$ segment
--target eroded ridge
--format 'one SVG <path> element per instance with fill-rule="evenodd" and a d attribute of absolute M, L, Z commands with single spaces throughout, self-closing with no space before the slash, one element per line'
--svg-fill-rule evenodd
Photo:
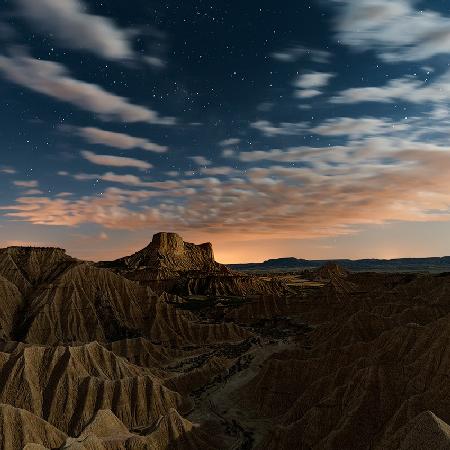
<path fill-rule="evenodd" d="M 304 272 L 250 275 L 236 272 L 215 261 L 211 244 L 190 244 L 174 233 L 157 233 L 147 247 L 130 256 L 111 262 L 94 263 L 71 258 L 63 249 L 15 247 L 0 250 L 0 450 L 75 449 L 79 450 L 254 449 L 359 449 L 369 450 L 450 449 L 450 352 L 450 274 L 352 273 L 333 263 Z"/>

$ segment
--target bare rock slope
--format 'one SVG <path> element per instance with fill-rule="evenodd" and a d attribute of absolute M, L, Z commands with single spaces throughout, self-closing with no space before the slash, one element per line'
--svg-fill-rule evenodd
<path fill-rule="evenodd" d="M 278 294 L 283 291 L 284 287 L 278 283 L 269 283 L 250 276 L 246 276 L 230 270 L 226 266 L 215 261 L 211 242 L 197 245 L 183 241 L 182 237 L 175 233 L 159 233 L 154 235 L 152 240 L 148 246 L 132 255 L 113 261 L 99 263 L 99 267 L 107 267 L 130 279 L 138 281 L 149 286 L 156 291 L 165 291 L 181 295 L 193 295 L 197 294 L 216 295 L 243 295 L 266 294 Z"/>
<path fill-rule="evenodd" d="M 0 450 L 51 450 L 65 448 L 75 450 L 178 450 L 253 449 L 284 450 L 298 449 L 407 450 L 450 449 L 450 275 L 349 273 L 333 263 L 306 274 L 286 274 L 277 278 L 241 275 L 216 262 L 210 244 L 194 245 L 171 233 L 158 233 L 144 250 L 116 261 L 97 263 L 80 261 L 55 248 L 12 247 L 0 250 Z"/>

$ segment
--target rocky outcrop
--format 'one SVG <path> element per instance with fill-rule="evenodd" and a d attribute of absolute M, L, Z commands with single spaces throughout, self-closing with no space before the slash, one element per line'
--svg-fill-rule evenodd
<path fill-rule="evenodd" d="M 331 280 L 341 278 L 347 278 L 348 272 L 336 263 L 330 262 L 321 267 L 316 271 L 316 275 L 319 279 L 324 280 Z"/>
<path fill-rule="evenodd" d="M 0 275 L 0 297 L 1 301 L 0 312 L 0 340 L 8 340 L 12 339 L 15 324 L 18 320 L 19 313 L 24 305 L 23 297 L 17 286 L 12 283 Z"/>
<path fill-rule="evenodd" d="M 152 240 L 148 246 L 130 256 L 109 262 L 101 262 L 97 266 L 108 268 L 128 278 L 149 286 L 155 291 L 160 292 L 164 291 L 181 295 L 210 295 L 214 296 L 223 295 L 258 295 L 279 293 L 284 288 L 278 283 L 271 283 L 233 272 L 224 265 L 216 262 L 211 243 L 206 243 L 198 245 L 186 242 L 176 233 L 159 233 L 154 235 Z"/>
<path fill-rule="evenodd" d="M 66 435 L 62 432 L 45 421 L 34 415 L 27 410 L 16 408 L 8 404 L 0 403 L 0 450 L 20 450 L 30 443 L 34 443 L 34 446 L 26 446 L 27 450 L 33 450 L 49 448 L 58 448 L 63 445 L 66 439 Z"/>
<path fill-rule="evenodd" d="M 67 255 L 65 250 L 59 248 L 21 247 L 9 247 L 4 249 L 0 249 L 0 275 L 8 280 L 18 288 L 21 293 L 25 296 L 31 292 L 35 286 L 50 282 L 57 277 L 69 267 L 78 263 L 77 260 Z"/>
<path fill-rule="evenodd" d="M 237 394 L 236 401 L 240 401 L 244 409 L 249 408 L 278 424 L 258 448 L 278 450 L 297 448 L 324 449 L 347 448 L 357 449 L 438 448 L 445 440 L 445 426 L 440 422 L 440 431 L 429 415 L 420 415 L 425 411 L 430 410 L 448 424 L 450 390 L 445 374 L 449 372 L 448 340 L 450 323 L 448 298 L 449 276 L 434 278 L 433 302 L 422 289 L 422 284 L 427 284 L 427 277 L 415 277 L 412 282 L 404 282 L 393 292 L 380 298 L 378 292 L 348 295 L 344 304 L 336 298 L 337 309 L 333 309 L 328 297 L 323 307 L 330 311 L 326 321 L 317 324 L 309 334 L 305 347 L 279 353 L 268 359 L 259 372 Z M 422 427 L 436 431 L 423 434 L 422 444 L 418 445 L 416 429 Z M 312 297 L 310 306 L 304 305 L 305 310 L 322 308 L 319 297 Z M 359 290 L 363 289 L 365 280 L 362 276 L 351 276 L 353 284 L 359 279 Z M 411 312 L 420 307 L 420 321 L 412 320 Z M 398 297 L 398 291 L 407 292 L 407 296 Z M 418 422 L 410 423 L 415 416 L 419 416 Z M 382 310 L 386 316 L 379 315 Z"/>
<path fill-rule="evenodd" d="M 149 427 L 156 423 L 159 417 L 166 414 L 172 407 L 184 413 L 191 407 L 190 401 L 163 386 L 160 380 L 147 370 L 129 363 L 124 359 L 115 355 L 96 343 L 75 347 L 41 347 L 31 346 L 12 354 L 0 354 L 0 373 L 3 381 L 0 393 L 0 402 L 24 409 L 43 419 L 68 435 L 76 436 L 97 417 L 100 409 L 110 409 L 128 428 Z"/>
<path fill-rule="evenodd" d="M 282 275 L 297 286 L 296 295 L 284 296 L 284 285 L 273 280 L 236 274 L 214 261 L 211 246 L 185 243 L 177 234 L 157 234 L 148 248 L 115 262 L 98 264 L 76 260 L 60 249 L 16 247 L 0 250 L 0 450 L 44 450 L 62 448 L 77 450 L 197 450 L 247 448 L 275 450 L 308 449 L 402 450 L 406 449 L 449 449 L 450 297 L 450 275 L 350 273 L 330 264 L 315 272 Z M 164 284 L 171 292 L 160 290 Z"/>
<path fill-rule="evenodd" d="M 158 280 L 169 279 L 185 272 L 222 273 L 230 273 L 229 269 L 225 266 L 218 263 L 214 260 L 214 256 L 211 243 L 206 243 L 197 245 L 183 241 L 182 237 L 175 233 L 158 233 L 153 236 L 152 240 L 148 246 L 132 255 L 113 261 L 100 263 L 101 265 L 125 271 L 131 277 L 137 279 Z M 139 273 L 144 270 L 148 273 Z"/>
<path fill-rule="evenodd" d="M 181 417 L 175 409 L 171 409 L 166 415 L 161 416 L 151 432 L 142 434 L 133 433 L 117 418 L 111 410 L 100 410 L 89 424 L 78 437 L 68 437 L 61 433 L 57 442 L 64 442 L 59 448 L 63 449 L 80 450 L 165 450 L 169 448 L 176 450 L 198 450 L 221 449 L 219 445 L 198 426 Z M 22 441 L 27 442 L 35 438 L 37 443 L 29 443 L 25 445 L 24 450 L 49 450 L 54 447 L 46 443 L 52 441 L 35 434 L 24 433 L 25 437 L 10 441 L 11 447 L 0 447 L 11 450 L 23 448 L 15 445 Z M 45 425 L 44 420 L 37 424 Z M 166 446 L 170 441 L 170 447 Z"/>
<path fill-rule="evenodd" d="M 417 416 L 396 432 L 394 436 L 383 446 L 384 450 L 419 450 L 431 448 L 437 450 L 446 450 L 450 449 L 450 426 L 445 422 L 440 419 L 431 411 L 424 411 Z"/>

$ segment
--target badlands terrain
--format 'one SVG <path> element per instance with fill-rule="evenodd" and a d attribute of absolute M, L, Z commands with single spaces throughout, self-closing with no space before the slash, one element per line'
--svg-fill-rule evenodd
<path fill-rule="evenodd" d="M 450 274 L 350 272 L 335 264 L 289 273 L 242 274 L 215 262 L 211 244 L 193 245 L 174 233 L 158 233 L 146 248 L 119 260 L 94 263 L 72 258 L 59 248 L 8 247 L 0 251 L 0 449 L 153 450 L 254 449 L 279 450 L 308 449 L 439 450 L 450 448 Z"/>

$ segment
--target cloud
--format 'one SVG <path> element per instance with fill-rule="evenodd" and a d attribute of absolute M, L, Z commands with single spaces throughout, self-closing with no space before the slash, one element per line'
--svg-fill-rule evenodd
<path fill-rule="evenodd" d="M 92 174 L 82 173 L 70 174 L 65 171 L 60 171 L 57 175 L 64 176 L 69 176 L 79 181 L 100 180 L 106 182 L 116 183 L 134 187 L 141 187 L 168 190 L 176 189 L 182 186 L 180 182 L 171 180 L 163 181 L 147 181 L 133 174 L 117 174 L 112 172 L 108 172 L 103 174 Z"/>
<path fill-rule="evenodd" d="M 86 83 L 72 78 L 64 66 L 55 62 L 35 59 L 24 55 L 15 55 L 11 57 L 0 55 L 0 71 L 8 80 L 34 91 L 71 104 L 83 110 L 98 114 L 103 120 L 113 120 L 127 122 L 143 122 L 168 125 L 175 123 L 173 118 L 160 117 L 157 112 L 142 106 L 134 105 L 127 99 L 108 92 L 98 85 Z"/>
<path fill-rule="evenodd" d="M 289 122 L 280 123 L 278 126 L 266 120 L 260 120 L 250 124 L 251 127 L 258 130 L 268 137 L 271 137 L 283 135 L 296 135 L 303 134 L 307 130 L 308 124 L 303 122 L 295 123 L 287 123 Z"/>
<path fill-rule="evenodd" d="M 401 221 L 450 221 L 448 181 L 450 166 L 450 147 L 389 136 L 371 136 L 361 140 L 350 142 L 344 146 L 331 148 L 314 148 L 308 147 L 251 152 L 251 158 L 240 158 L 247 161 L 277 161 L 272 165 L 263 167 L 253 166 L 239 177 L 232 176 L 219 179 L 214 177 L 178 180 L 172 188 L 162 182 L 152 182 L 152 189 L 105 189 L 103 195 L 86 196 L 78 199 L 70 198 L 20 196 L 11 204 L 0 207 L 10 219 L 42 224 L 72 226 L 87 223 L 98 224 L 105 228 L 134 230 L 174 228 L 182 232 L 190 230 L 205 230 L 216 235 L 238 236 L 249 228 L 255 236 L 308 238 L 352 234 L 362 225 Z M 297 160 L 303 164 L 291 165 Z"/>
<path fill-rule="evenodd" d="M 312 98 L 317 96 L 322 95 L 322 91 L 320 91 L 316 89 L 302 89 L 304 90 L 299 90 L 295 91 L 295 97 L 300 98 L 304 98 L 302 99 L 308 98 Z"/>
<path fill-rule="evenodd" d="M 226 158 L 231 157 L 235 155 L 235 151 L 232 149 L 223 149 L 222 153 L 222 157 Z"/>
<path fill-rule="evenodd" d="M 133 52 L 130 41 L 132 33 L 122 30 L 110 19 L 86 12 L 86 5 L 78 0 L 16 0 L 22 14 L 26 19 L 40 30 L 51 35 L 64 46 L 70 48 L 87 50 L 103 58 L 114 60 L 133 59 Z"/>
<path fill-rule="evenodd" d="M 42 195 L 43 193 L 44 192 L 38 189 L 31 189 L 24 192 L 23 191 L 23 195 Z"/>
<path fill-rule="evenodd" d="M 212 176 L 229 175 L 233 174 L 237 172 L 234 168 L 226 166 L 220 166 L 218 167 L 212 167 L 202 168 L 201 171 L 202 174 Z"/>
<path fill-rule="evenodd" d="M 154 68 L 161 69 L 166 67 L 167 66 L 167 62 L 161 58 L 156 56 L 146 56 L 142 59 L 149 65 Z"/>
<path fill-rule="evenodd" d="M 330 62 L 332 55 L 331 53 L 323 50 L 314 49 L 305 47 L 300 45 L 289 47 L 283 50 L 272 53 L 271 57 L 276 60 L 287 63 L 295 62 L 303 58 L 307 58 L 316 63 L 326 63 Z"/>
<path fill-rule="evenodd" d="M 238 155 L 238 159 L 243 162 L 271 161 L 282 162 L 299 162 L 304 161 L 313 154 L 321 152 L 330 152 L 330 148 L 310 147 L 293 147 L 284 150 L 280 149 L 273 149 L 265 151 L 258 150 L 247 152 L 240 152 Z"/>
<path fill-rule="evenodd" d="M 331 79 L 336 75 L 332 73 L 318 72 L 309 72 L 311 73 L 306 73 L 300 76 L 294 81 L 294 85 L 298 90 L 295 91 L 295 96 L 299 98 L 311 98 L 322 94 L 321 88 L 326 87 Z"/>
<path fill-rule="evenodd" d="M 405 77 L 392 80 L 383 86 L 351 88 L 341 91 L 339 94 L 331 99 L 331 103 L 337 103 L 348 104 L 365 102 L 393 103 L 401 100 L 410 103 L 415 103 L 419 104 L 426 103 L 447 103 L 450 97 L 450 71 L 447 71 L 431 83 L 419 80 L 414 77 Z"/>
<path fill-rule="evenodd" d="M 230 139 L 226 139 L 219 142 L 219 145 L 223 147 L 238 145 L 241 141 L 241 139 L 237 138 L 228 138 Z"/>
<path fill-rule="evenodd" d="M 207 159 L 203 156 L 190 156 L 189 159 L 193 160 L 195 164 L 196 164 L 199 166 L 206 166 L 211 164 L 211 161 Z"/>
<path fill-rule="evenodd" d="M 371 136 L 340 147 L 275 149 L 264 152 L 252 152 L 251 158 L 241 158 L 252 162 L 273 160 L 275 164 L 262 167 L 254 166 L 240 176 L 197 178 L 177 180 L 170 188 L 166 182 L 152 182 L 152 188 L 132 189 L 106 188 L 102 194 L 77 198 L 40 197 L 21 195 L 12 203 L 0 207 L 8 219 L 48 225 L 73 226 L 93 222 L 106 229 L 135 230 L 174 228 L 180 231 L 199 230 L 216 235 L 239 236 L 251 229 L 252 235 L 276 238 L 288 237 L 307 238 L 343 235 L 356 232 L 362 225 L 401 221 L 450 221 L 448 179 L 450 168 L 450 147 L 390 136 Z M 295 159 L 303 163 L 294 166 Z"/>
<path fill-rule="evenodd" d="M 116 148 L 128 150 L 129 149 L 139 148 L 145 150 L 158 153 L 163 153 L 167 151 L 168 147 L 157 144 L 143 138 L 134 137 L 126 134 L 108 131 L 92 127 L 82 127 L 76 128 L 76 132 L 90 143 L 95 144 L 101 144 Z"/>
<path fill-rule="evenodd" d="M 359 50 L 375 50 L 383 60 L 390 62 L 426 60 L 436 55 L 450 53 L 450 18 L 430 10 L 417 10 L 414 6 L 416 2 L 412 0 L 333 0 L 338 7 L 338 17 L 336 21 L 337 38 L 343 43 Z"/>
<path fill-rule="evenodd" d="M 373 135 L 389 133 L 396 131 L 405 131 L 411 127 L 405 123 L 396 124 L 387 119 L 383 119 L 367 117 L 358 119 L 345 117 L 338 117 L 340 118 L 329 119 L 322 124 L 310 130 L 314 133 L 323 136 L 349 136 L 353 138 L 357 138 L 366 135 Z"/>
<path fill-rule="evenodd" d="M 14 168 L 8 167 L 0 167 L 0 173 L 8 175 L 16 174 L 17 172 Z"/>
<path fill-rule="evenodd" d="M 296 87 L 304 89 L 319 88 L 324 87 L 328 84 L 330 79 L 335 76 L 335 74 L 322 72 L 310 72 L 312 73 L 307 73 L 300 76 L 294 83 Z"/>
<path fill-rule="evenodd" d="M 17 180 L 19 181 L 14 181 L 13 183 L 15 186 L 27 188 L 37 188 L 38 186 L 38 181 L 36 180 L 23 181 Z"/>
<path fill-rule="evenodd" d="M 111 155 L 102 155 L 98 154 L 88 151 L 82 151 L 81 153 L 84 158 L 90 162 L 94 164 L 103 166 L 122 167 L 131 167 L 136 168 L 140 170 L 147 170 L 153 167 L 151 163 L 137 159 L 132 158 L 115 156 Z"/>

